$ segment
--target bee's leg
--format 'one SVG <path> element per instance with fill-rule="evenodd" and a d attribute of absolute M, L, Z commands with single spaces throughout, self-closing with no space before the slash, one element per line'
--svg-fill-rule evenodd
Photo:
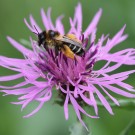
<path fill-rule="evenodd" d="M 74 59 L 74 54 L 71 50 L 67 45 L 63 45 L 63 48 L 62 46 L 61 50 L 65 56 L 67 56 L 69 58 Z"/>
<path fill-rule="evenodd" d="M 74 59 L 75 65 L 77 65 L 77 60 L 75 56 Z"/>
<path fill-rule="evenodd" d="M 56 45 L 55 47 L 55 56 L 57 57 L 59 53 L 59 49 Z"/>
<path fill-rule="evenodd" d="M 44 44 L 43 46 L 48 53 L 49 50 L 48 45 Z"/>

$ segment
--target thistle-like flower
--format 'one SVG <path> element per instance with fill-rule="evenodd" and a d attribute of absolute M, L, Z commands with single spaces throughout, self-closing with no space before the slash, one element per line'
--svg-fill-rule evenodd
<path fill-rule="evenodd" d="M 78 4 L 75 10 L 75 14 L 73 19 L 70 18 L 70 25 L 71 27 L 68 33 L 73 33 L 82 43 L 83 47 L 85 51 L 85 55 L 81 57 L 76 55 L 74 60 L 67 57 L 60 51 L 56 57 L 55 51 L 52 49 L 47 50 L 43 47 L 38 47 L 38 43 L 31 38 L 30 38 L 32 49 L 25 48 L 25 47 L 10 37 L 7 37 L 8 41 L 17 49 L 24 55 L 24 59 L 8 58 L 0 55 L 0 64 L 1 66 L 17 72 L 15 75 L 3 76 L 0 77 L 0 81 L 6 81 L 15 80 L 20 78 L 24 78 L 24 81 L 20 83 L 13 86 L 0 86 L 1 90 L 6 95 L 15 95 L 19 96 L 18 102 L 12 102 L 13 104 L 22 105 L 23 110 L 30 102 L 35 101 L 39 102 L 39 106 L 32 112 L 24 117 L 29 117 L 36 113 L 40 109 L 41 109 L 45 102 L 49 101 L 52 96 L 52 89 L 55 88 L 58 93 L 59 97 L 62 101 L 64 108 L 65 119 L 68 119 L 68 106 L 70 103 L 73 107 L 78 118 L 83 125 L 87 128 L 81 117 L 81 113 L 86 115 L 92 118 L 98 118 L 98 108 L 96 98 L 98 98 L 110 114 L 113 114 L 112 108 L 106 98 L 107 97 L 111 99 L 115 104 L 119 106 L 118 100 L 109 93 L 113 93 L 131 98 L 135 97 L 133 86 L 130 85 L 124 82 L 128 77 L 131 74 L 135 72 L 135 70 L 126 71 L 118 73 L 112 73 L 117 69 L 123 65 L 135 65 L 135 49 L 130 48 L 113 53 L 110 53 L 110 50 L 115 46 L 126 39 L 128 35 L 123 35 L 124 30 L 125 26 L 111 39 L 106 36 L 102 35 L 98 42 L 95 42 L 97 26 L 102 13 L 102 9 L 99 9 L 92 21 L 84 32 L 82 32 L 82 15 L 81 4 Z M 43 9 L 41 9 L 41 16 L 46 30 L 54 30 L 58 31 L 63 35 L 65 34 L 64 27 L 61 21 L 63 16 L 58 17 L 56 20 L 56 25 L 52 24 L 50 13 L 51 15 L 51 10 L 49 9 L 46 15 Z M 37 33 L 35 26 L 40 34 L 42 31 L 32 16 L 30 14 L 30 25 L 26 20 L 24 20 L 27 26 L 32 32 Z M 94 116 L 89 115 L 83 108 L 84 104 L 93 107 L 96 115 Z M 105 61 L 105 64 L 99 69 L 94 70 L 94 65 L 96 65 L 98 61 Z"/>

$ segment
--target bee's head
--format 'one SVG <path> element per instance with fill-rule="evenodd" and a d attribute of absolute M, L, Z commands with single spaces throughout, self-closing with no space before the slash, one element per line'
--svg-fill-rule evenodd
<path fill-rule="evenodd" d="M 37 32 L 33 32 L 34 34 L 38 36 L 38 44 L 40 47 L 42 43 L 43 44 L 44 41 L 45 43 L 46 37 L 46 31 L 45 30 L 40 33 L 39 32 L 35 25 L 34 26 L 34 27 L 36 31 Z"/>
<path fill-rule="evenodd" d="M 50 40 L 52 40 L 57 36 L 59 36 L 59 32 L 53 30 L 45 31 L 45 30 L 40 33 L 38 31 L 35 25 L 34 27 L 37 32 L 32 32 L 35 33 L 38 37 L 38 44 L 40 47 L 42 43 L 43 45 L 46 41 Z"/>
<path fill-rule="evenodd" d="M 52 39 L 59 35 L 59 32 L 53 30 L 49 30 L 48 33 L 49 38 Z"/>
<path fill-rule="evenodd" d="M 46 39 L 46 31 L 44 31 L 38 34 L 38 44 L 40 47 L 42 43 L 43 45 L 43 43 Z"/>

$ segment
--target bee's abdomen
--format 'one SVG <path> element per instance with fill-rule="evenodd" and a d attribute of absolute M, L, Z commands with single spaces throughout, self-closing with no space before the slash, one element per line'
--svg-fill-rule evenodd
<path fill-rule="evenodd" d="M 71 50 L 71 51 L 80 56 L 84 54 L 84 50 L 82 48 L 72 44 L 69 44 L 68 46 Z"/>

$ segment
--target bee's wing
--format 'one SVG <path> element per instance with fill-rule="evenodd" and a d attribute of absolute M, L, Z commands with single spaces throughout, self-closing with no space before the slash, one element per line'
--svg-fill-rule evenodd
<path fill-rule="evenodd" d="M 68 36 L 59 36 L 55 38 L 55 39 L 63 42 L 72 44 L 77 46 L 81 48 L 82 48 L 82 44 L 72 39 L 67 37 Z"/>

